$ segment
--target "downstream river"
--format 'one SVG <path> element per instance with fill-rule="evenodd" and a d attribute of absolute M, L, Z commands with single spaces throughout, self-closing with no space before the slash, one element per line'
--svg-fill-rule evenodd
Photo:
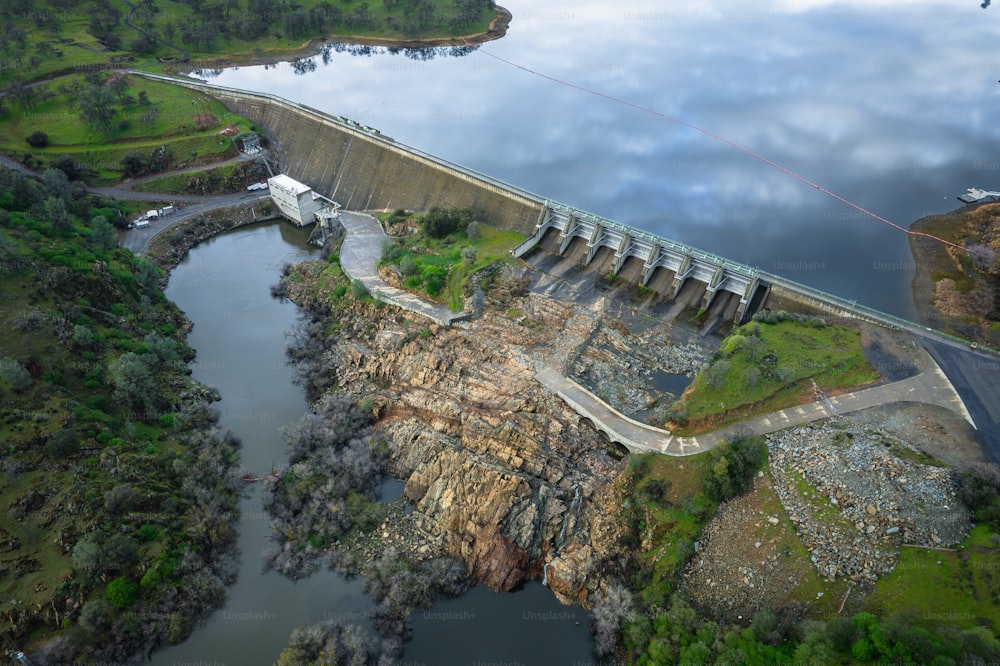
<path fill-rule="evenodd" d="M 776 0 L 694 3 L 671 0 L 545 0 L 500 0 L 514 15 L 507 36 L 467 55 L 418 60 L 382 49 L 360 55 L 334 51 L 297 70 L 289 64 L 228 68 L 211 79 L 219 84 L 271 93 L 375 127 L 392 138 L 566 204 L 669 237 L 899 315 L 914 317 L 910 288 L 914 268 L 906 234 L 717 139 L 658 115 L 558 83 L 553 79 L 604 93 L 714 132 L 904 228 L 925 214 L 958 208 L 955 197 L 971 186 L 1000 191 L 1000 123 L 995 122 L 1000 96 L 1000 66 L 994 56 L 1000 39 L 1000 5 L 981 10 L 980 1 Z M 552 78 L 543 78 L 491 56 L 497 56 Z"/>
<path fill-rule="evenodd" d="M 270 297 L 269 286 L 278 280 L 283 264 L 304 261 L 317 251 L 305 243 L 309 232 L 278 222 L 245 227 L 219 235 L 195 247 L 171 275 L 166 293 L 195 324 L 187 340 L 198 353 L 192 372 L 198 380 L 219 390 L 220 425 L 233 431 L 243 441 L 242 463 L 253 476 L 262 476 L 283 465 L 287 459 L 279 428 L 300 418 L 308 409 L 302 392 L 294 383 L 285 356 L 285 334 L 296 323 L 297 307 L 289 302 L 282 303 Z M 183 643 L 154 654 L 153 666 L 192 664 L 243 666 L 273 664 L 294 629 L 329 619 L 366 626 L 371 600 L 362 592 L 360 578 L 349 580 L 334 572 L 321 571 L 297 583 L 273 572 L 260 573 L 260 555 L 268 546 L 270 520 L 262 510 L 258 486 L 240 503 L 239 546 L 241 550 L 238 581 L 229 589 L 227 603 Z M 549 665 L 592 662 L 587 612 L 562 606 L 537 582 L 516 593 L 504 596 L 479 587 L 462 598 L 445 601 L 426 611 L 414 612 L 415 638 L 407 647 L 406 662 L 437 665 L 498 662 Z M 385 485 L 398 496 L 399 483 Z"/>

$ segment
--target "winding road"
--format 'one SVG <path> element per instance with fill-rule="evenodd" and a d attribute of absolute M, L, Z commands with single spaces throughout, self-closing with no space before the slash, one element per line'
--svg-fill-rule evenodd
<path fill-rule="evenodd" d="M 87 187 L 87 192 L 99 196 L 136 201 L 145 201 L 164 205 L 181 203 L 185 205 L 172 215 L 153 222 L 147 228 L 126 230 L 120 234 L 120 241 L 123 246 L 138 254 L 145 254 L 152 239 L 182 221 L 216 210 L 267 198 L 267 190 L 223 195 L 184 195 L 133 191 L 131 187 L 145 181 L 173 174 L 214 168 L 241 159 L 235 158 L 223 162 L 156 174 L 112 187 Z M 38 179 L 39 174 L 9 158 L 0 155 L 0 165 Z"/>

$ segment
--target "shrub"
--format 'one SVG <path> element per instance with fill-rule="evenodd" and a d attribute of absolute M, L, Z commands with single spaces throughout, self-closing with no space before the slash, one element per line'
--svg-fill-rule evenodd
<path fill-rule="evenodd" d="M 0 378 L 9 383 L 12 389 L 16 391 L 22 391 L 31 385 L 31 378 L 30 374 L 17 360 L 10 357 L 5 357 L 0 360 Z"/>
<path fill-rule="evenodd" d="M 443 238 L 456 231 L 464 232 L 472 221 L 472 209 L 444 209 L 433 206 L 423 218 L 423 229 L 426 234 L 435 238 Z"/>
<path fill-rule="evenodd" d="M 136 602 L 139 587 L 136 582 L 124 577 L 120 577 L 111 581 L 106 588 L 106 597 L 111 604 L 120 609 L 124 609 L 129 607 Z"/>
<path fill-rule="evenodd" d="M 136 533 L 136 538 L 141 542 L 149 542 L 155 540 L 159 535 L 159 530 L 155 525 L 149 524 L 143 524 Z"/>
<path fill-rule="evenodd" d="M 743 493 L 751 486 L 753 477 L 766 459 L 766 446 L 761 439 L 742 439 L 715 449 L 712 453 L 710 471 L 705 480 L 705 491 L 709 497 L 717 501 L 723 501 Z"/>
<path fill-rule="evenodd" d="M 45 449 L 48 454 L 56 458 L 66 458 L 77 453 L 80 449 L 79 438 L 76 432 L 71 430 L 60 430 L 50 436 L 45 445 Z"/>
<path fill-rule="evenodd" d="M 85 603 L 80 612 L 79 621 L 80 626 L 89 632 L 95 634 L 102 634 L 109 628 L 112 620 L 112 609 L 105 599 L 96 598 L 90 600 Z"/>
<path fill-rule="evenodd" d="M 26 138 L 27 143 L 33 147 L 42 148 L 49 146 L 49 138 L 47 134 L 41 131 L 35 131 Z"/>
<path fill-rule="evenodd" d="M 131 485 L 125 484 L 117 486 L 105 494 L 105 508 L 108 513 L 112 515 L 119 515 L 132 509 L 136 504 L 139 497 L 137 492 Z"/>
<path fill-rule="evenodd" d="M 400 260 L 399 265 L 400 270 L 403 275 L 408 277 L 416 274 L 419 270 L 419 264 L 410 255 L 406 255 Z"/>
<path fill-rule="evenodd" d="M 351 282 L 350 288 L 351 294 L 355 299 L 360 299 L 367 295 L 368 291 L 363 282 L 358 279 L 356 279 Z"/>

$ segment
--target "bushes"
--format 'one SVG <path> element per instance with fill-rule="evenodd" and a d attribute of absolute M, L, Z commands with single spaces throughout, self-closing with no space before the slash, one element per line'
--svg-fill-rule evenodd
<path fill-rule="evenodd" d="M 49 146 L 49 138 L 47 134 L 41 131 L 35 131 L 26 138 L 27 143 L 33 147 L 38 148 L 43 148 Z"/>
<path fill-rule="evenodd" d="M 434 238 L 443 238 L 457 231 L 464 232 L 473 219 L 472 210 L 467 208 L 463 209 L 445 209 L 434 207 L 427 212 L 422 221 L 424 233 Z"/>
<path fill-rule="evenodd" d="M 10 357 L 3 357 L 0 361 L 0 378 L 9 383 L 12 389 L 19 392 L 28 388 L 32 382 L 30 374 L 17 360 Z"/>
<path fill-rule="evenodd" d="M 358 279 L 354 279 L 350 285 L 350 291 L 352 296 L 356 299 L 361 299 L 369 293 L 363 282 Z"/>
<path fill-rule="evenodd" d="M 736 440 L 712 451 L 710 461 L 710 472 L 705 479 L 705 492 L 714 501 L 723 501 L 743 493 L 749 488 L 756 473 L 766 459 L 767 453 L 766 445 L 761 438 Z"/>
<path fill-rule="evenodd" d="M 139 587 L 135 581 L 124 577 L 120 577 L 111 581 L 106 588 L 106 597 L 111 604 L 117 608 L 122 609 L 128 608 L 134 604 L 137 598 Z"/>
<path fill-rule="evenodd" d="M 51 456 L 58 459 L 62 459 L 70 457 L 76 454 L 80 450 L 79 437 L 75 431 L 71 430 L 61 430 L 52 434 L 47 441 L 45 447 L 45 451 Z"/>

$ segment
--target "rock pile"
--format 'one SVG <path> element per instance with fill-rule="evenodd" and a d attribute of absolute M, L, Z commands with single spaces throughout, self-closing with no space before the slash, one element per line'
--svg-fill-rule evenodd
<path fill-rule="evenodd" d="M 776 490 L 787 513 L 811 553 L 811 561 L 828 580 L 844 575 L 857 582 L 872 582 L 894 568 L 901 543 L 939 548 L 959 542 L 967 533 L 970 517 L 957 495 L 953 471 L 915 461 L 917 453 L 882 430 L 835 424 L 797 428 L 768 436 L 770 467 Z"/>

